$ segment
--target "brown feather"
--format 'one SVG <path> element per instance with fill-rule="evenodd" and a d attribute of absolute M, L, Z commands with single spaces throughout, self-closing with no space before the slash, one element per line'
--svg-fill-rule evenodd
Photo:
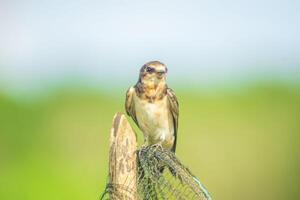
<path fill-rule="evenodd" d="M 172 114 L 174 127 L 174 141 L 173 146 L 171 150 L 172 150 L 174 153 L 176 149 L 177 137 L 178 125 L 179 107 L 178 101 L 175 94 L 172 89 L 168 88 L 167 90 L 167 94 L 169 102 L 169 108 Z"/>
<path fill-rule="evenodd" d="M 126 113 L 133 119 L 137 126 L 139 126 L 136 116 L 135 107 L 133 99 L 133 95 L 134 96 L 136 92 L 136 88 L 132 87 L 131 87 L 127 90 L 126 94 L 126 98 L 125 105 Z"/>

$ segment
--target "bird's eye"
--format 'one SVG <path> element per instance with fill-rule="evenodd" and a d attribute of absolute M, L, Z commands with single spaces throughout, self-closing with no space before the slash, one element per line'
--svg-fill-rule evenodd
<path fill-rule="evenodd" d="M 149 73 L 151 73 L 155 72 L 155 69 L 150 67 L 147 67 L 146 71 Z"/>

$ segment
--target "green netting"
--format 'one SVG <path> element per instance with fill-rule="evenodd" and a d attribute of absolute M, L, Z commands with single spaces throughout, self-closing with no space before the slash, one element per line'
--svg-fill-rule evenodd
<path fill-rule="evenodd" d="M 105 191 L 101 198 L 102 199 L 133 199 L 135 198 L 143 200 L 158 200 L 162 199 L 186 200 L 196 199 L 203 200 L 212 200 L 209 194 L 196 177 L 192 175 L 190 171 L 185 167 L 182 164 L 177 158 L 173 152 L 165 150 L 158 145 L 151 145 L 153 146 L 143 147 L 137 152 L 138 156 L 138 180 L 137 191 L 132 191 L 131 180 L 127 180 L 123 185 L 115 185 L 112 183 L 108 183 Z"/>

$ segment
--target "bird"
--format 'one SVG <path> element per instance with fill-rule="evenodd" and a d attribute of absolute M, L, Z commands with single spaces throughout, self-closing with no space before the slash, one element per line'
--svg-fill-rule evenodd
<path fill-rule="evenodd" d="M 165 64 L 159 61 L 149 61 L 140 68 L 138 80 L 136 84 L 128 89 L 126 93 L 126 97 L 125 106 L 126 112 L 133 120 L 143 133 L 144 137 L 144 146 L 159 145 L 164 149 L 169 150 L 175 153 L 176 149 L 178 126 L 179 106 L 177 98 L 173 90 L 168 87 L 166 81 L 168 69 Z"/>

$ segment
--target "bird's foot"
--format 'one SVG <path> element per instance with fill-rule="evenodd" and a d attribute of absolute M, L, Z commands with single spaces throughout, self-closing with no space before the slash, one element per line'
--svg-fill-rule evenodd
<path fill-rule="evenodd" d="M 148 145 L 145 143 L 141 145 L 140 149 L 144 149 L 147 148 Z"/>
<path fill-rule="evenodd" d="M 157 149 L 161 149 L 162 151 L 163 147 L 161 143 L 157 143 L 151 146 L 155 147 Z"/>

